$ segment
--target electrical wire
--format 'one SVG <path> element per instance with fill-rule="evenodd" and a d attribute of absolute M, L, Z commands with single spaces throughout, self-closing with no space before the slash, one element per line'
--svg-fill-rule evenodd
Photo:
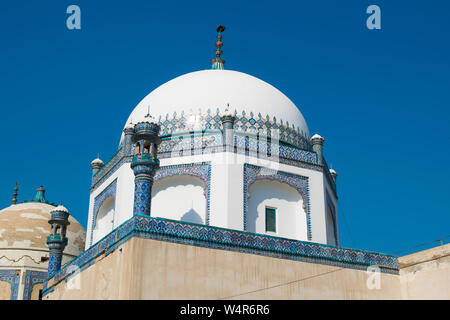
<path fill-rule="evenodd" d="M 234 298 L 240 296 L 258 292 L 271 289 L 288 285 L 312 279 L 321 276 L 343 270 L 345 270 L 345 268 L 339 268 L 337 269 L 318 274 L 304 278 L 296 280 L 291 281 L 284 283 L 276 285 L 247 292 L 231 296 L 225 297 L 218 300 L 226 300 Z"/>

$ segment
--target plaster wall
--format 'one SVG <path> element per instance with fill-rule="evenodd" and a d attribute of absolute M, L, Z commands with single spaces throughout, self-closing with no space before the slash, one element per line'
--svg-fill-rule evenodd
<path fill-rule="evenodd" d="M 445 245 L 416 253 L 399 258 L 400 271 L 401 291 L 403 299 L 441 299 L 450 300 L 450 244 Z"/>
<path fill-rule="evenodd" d="M 358 270 L 313 263 L 302 262 L 244 253 L 193 246 L 139 238 L 133 238 L 108 255 L 97 258 L 95 264 L 86 269 L 68 281 L 63 280 L 44 298 L 49 300 L 70 299 L 397 299 L 401 299 L 399 275 L 380 273 L 380 289 L 368 290 L 367 281 L 369 276 L 365 270 Z M 80 282 L 79 289 L 68 289 L 68 283 L 75 280 Z"/>

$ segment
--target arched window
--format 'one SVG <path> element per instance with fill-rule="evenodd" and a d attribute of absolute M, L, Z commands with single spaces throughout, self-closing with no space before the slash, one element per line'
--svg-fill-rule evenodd
<path fill-rule="evenodd" d="M 151 146 L 150 142 L 145 142 L 144 144 L 144 148 L 143 153 L 146 154 L 150 154 L 151 150 Z"/>
<path fill-rule="evenodd" d="M 134 155 L 136 155 L 140 153 L 140 143 L 138 142 L 136 142 L 135 146 Z"/>

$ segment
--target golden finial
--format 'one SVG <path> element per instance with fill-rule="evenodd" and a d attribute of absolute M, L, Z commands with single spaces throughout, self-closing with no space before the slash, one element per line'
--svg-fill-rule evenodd
<path fill-rule="evenodd" d="M 14 189 L 13 197 L 12 202 L 14 206 L 17 202 L 18 190 L 18 182 L 16 182 L 16 185 Z"/>
<path fill-rule="evenodd" d="M 211 64 L 212 62 L 212 69 L 224 69 L 224 65 L 225 61 L 221 58 L 221 54 L 223 53 L 221 49 L 223 45 L 222 38 L 222 34 L 225 30 L 225 26 L 221 25 L 219 25 L 216 30 L 217 32 L 217 37 L 216 48 L 215 55 L 216 53 L 216 58 L 212 59 Z"/>

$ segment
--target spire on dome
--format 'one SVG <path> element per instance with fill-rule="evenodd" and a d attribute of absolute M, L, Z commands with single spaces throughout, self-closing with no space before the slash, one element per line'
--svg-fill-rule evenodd
<path fill-rule="evenodd" d="M 18 182 L 16 182 L 16 187 L 15 185 L 13 196 L 12 203 L 15 205 L 17 203 L 18 189 Z"/>
<path fill-rule="evenodd" d="M 40 202 L 44 203 L 46 202 L 45 195 L 45 190 L 43 186 L 41 186 L 35 191 L 37 191 L 35 196 L 33 200 L 31 201 L 36 202 Z"/>
<path fill-rule="evenodd" d="M 222 41 L 222 34 L 225 30 L 225 26 L 221 25 L 219 25 L 216 30 L 217 32 L 217 39 L 216 46 L 217 48 L 215 52 L 216 56 L 211 62 L 212 66 L 212 69 L 224 69 L 224 65 L 225 61 L 221 58 L 222 51 L 221 49 L 223 45 Z"/>

